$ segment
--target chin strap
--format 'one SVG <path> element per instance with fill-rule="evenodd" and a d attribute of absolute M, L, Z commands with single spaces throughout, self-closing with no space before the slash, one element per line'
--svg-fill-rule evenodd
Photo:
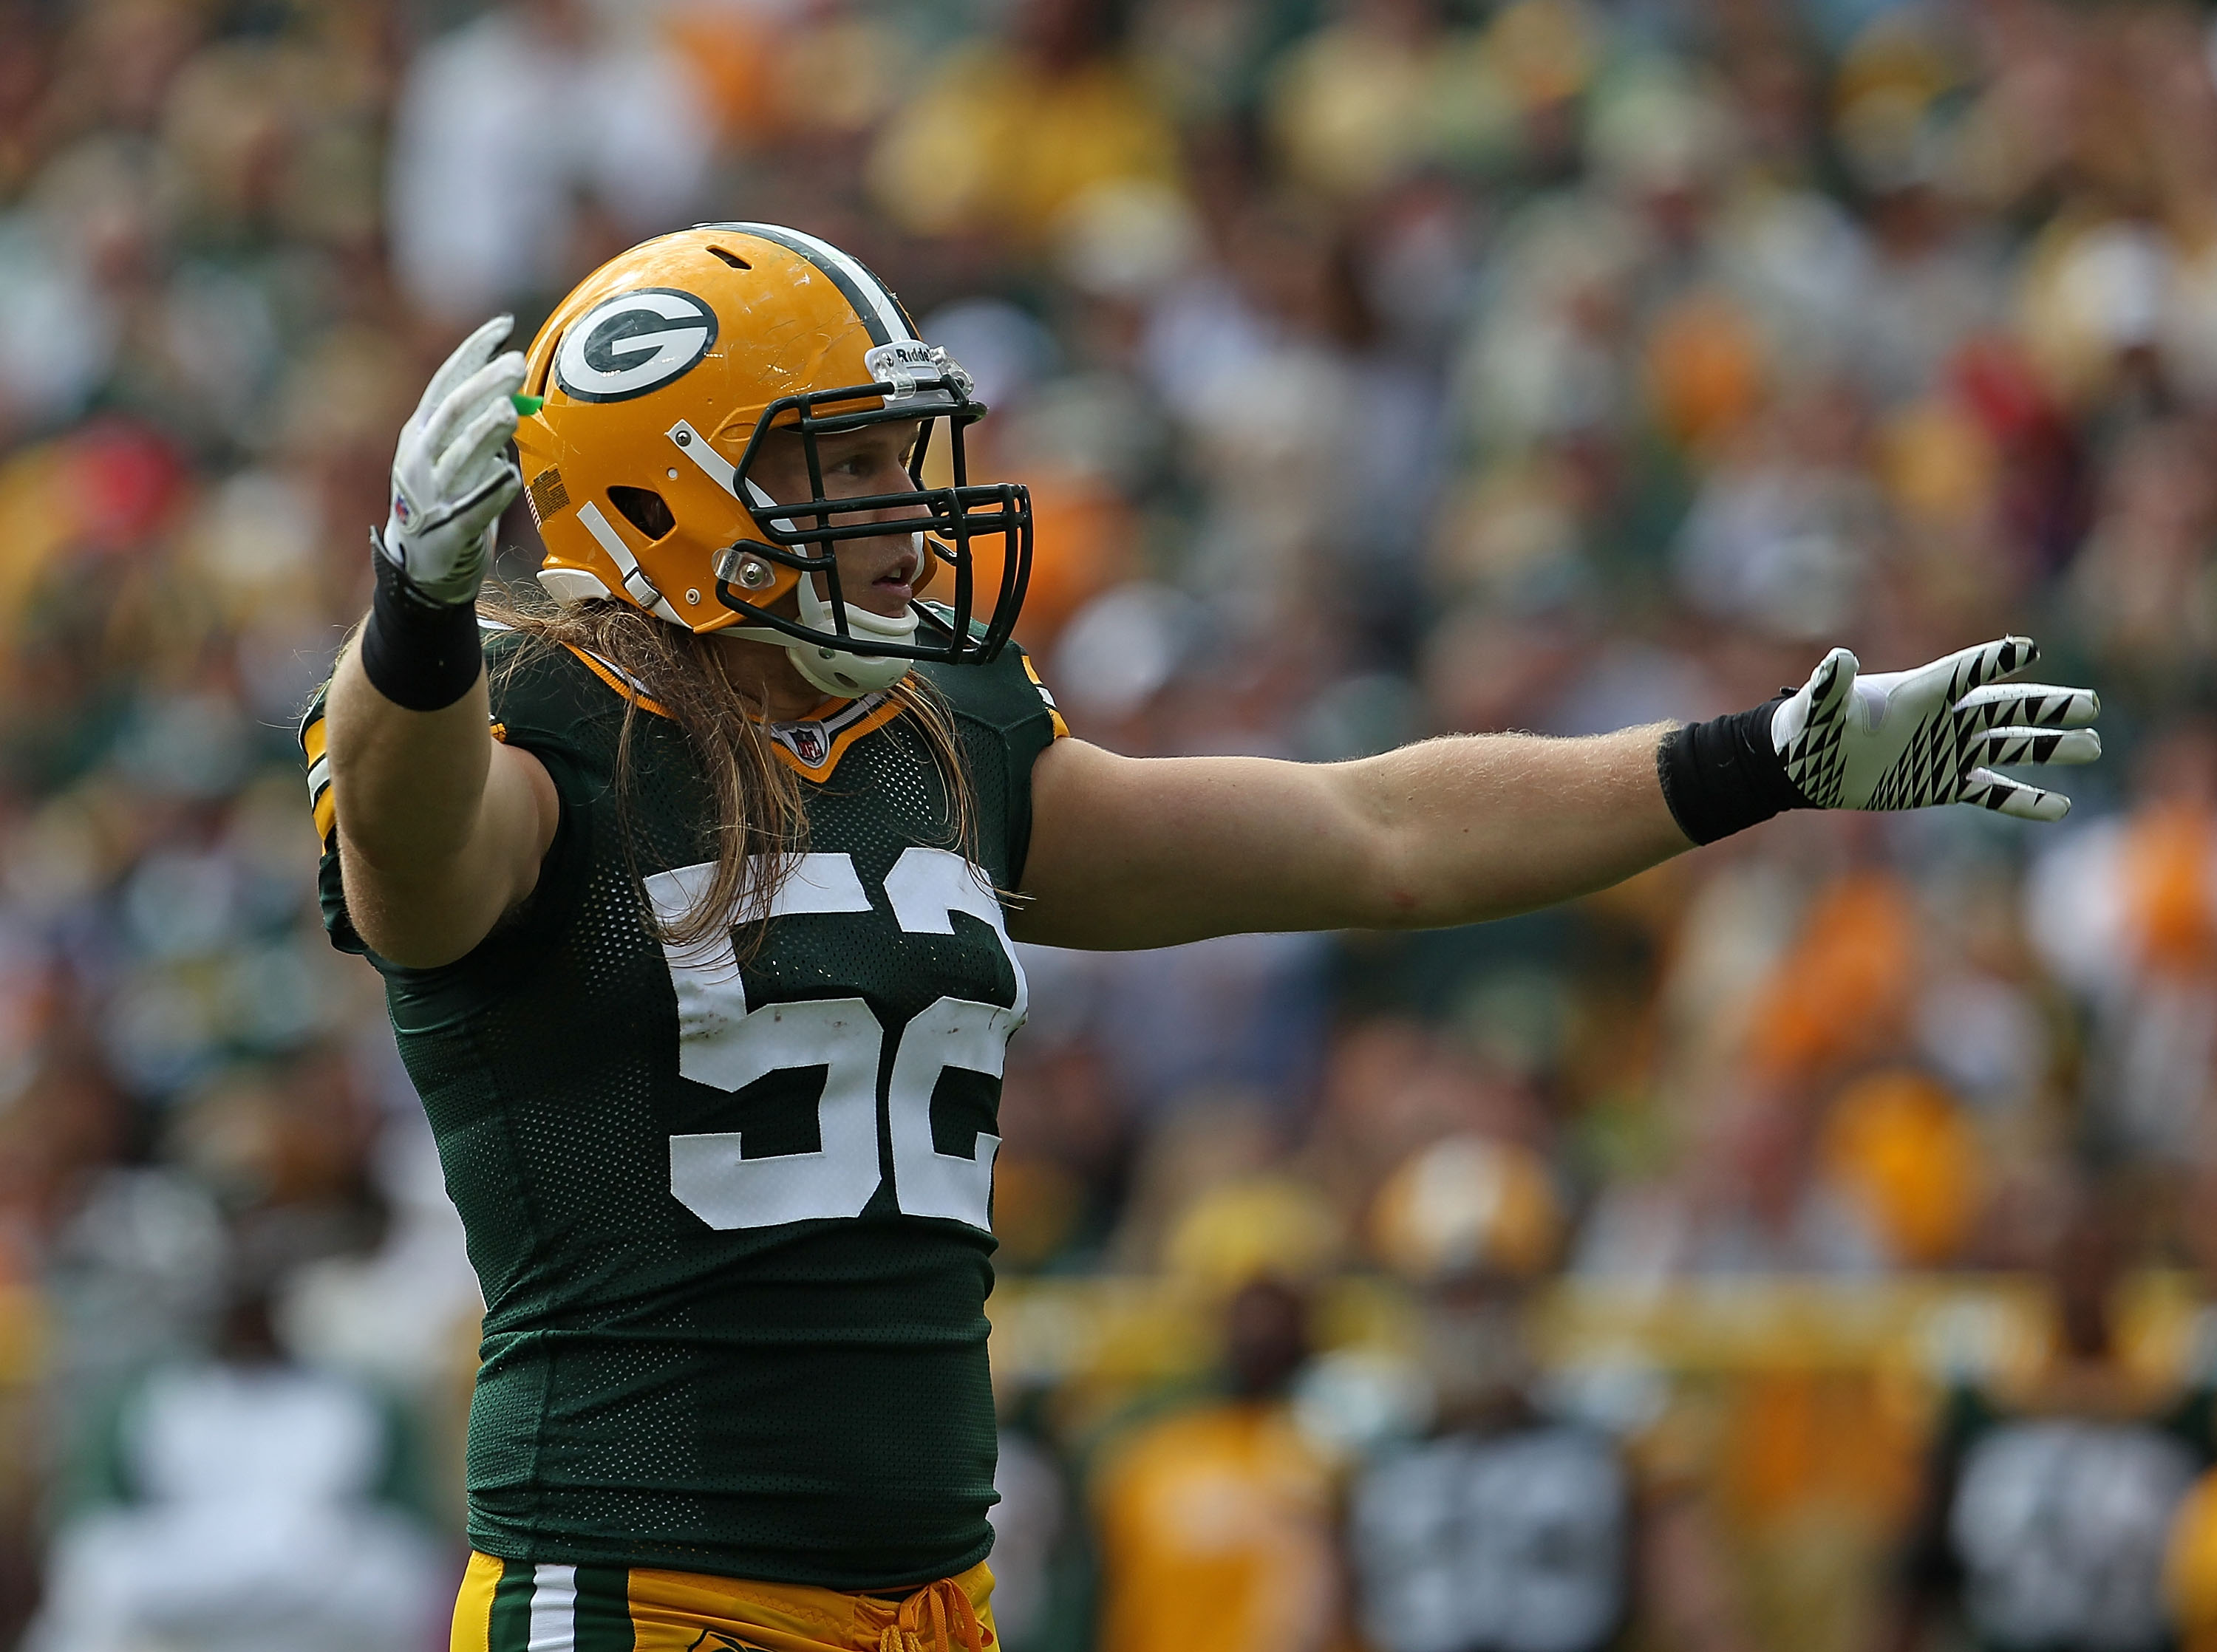
<path fill-rule="evenodd" d="M 732 626 L 726 634 L 770 643 L 784 648 L 801 676 L 827 694 L 850 699 L 890 688 L 908 674 L 912 662 L 903 656 L 863 655 L 817 643 L 802 641 L 766 626 Z M 913 636 L 917 620 L 913 612 L 905 616 L 905 623 L 845 605 L 849 630 L 860 639 L 905 643 Z M 800 583 L 802 622 L 813 628 L 831 631 L 828 605 L 814 593 L 812 578 L 805 575 Z"/>

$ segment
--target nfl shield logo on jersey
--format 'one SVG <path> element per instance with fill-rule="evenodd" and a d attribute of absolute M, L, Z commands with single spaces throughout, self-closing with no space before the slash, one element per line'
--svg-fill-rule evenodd
<path fill-rule="evenodd" d="M 829 751 L 829 743 L 822 724 L 815 722 L 779 724 L 775 731 L 804 765 L 813 767 L 822 764 Z"/>

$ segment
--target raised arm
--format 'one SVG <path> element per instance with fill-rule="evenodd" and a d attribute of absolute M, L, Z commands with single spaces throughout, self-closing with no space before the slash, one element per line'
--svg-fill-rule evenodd
<path fill-rule="evenodd" d="M 394 466 L 392 512 L 376 545 L 377 597 L 368 622 L 340 661 L 326 705 L 325 738 L 343 877 L 353 926 L 373 951 L 398 964 L 423 968 L 451 961 L 470 951 L 533 888 L 559 815 L 553 783 L 537 759 L 493 740 L 474 607 L 495 521 L 518 485 L 503 451 L 517 420 L 509 398 L 522 381 L 522 357 L 492 354 L 511 324 L 504 316 L 478 330 L 441 368 L 403 432 Z"/>
<path fill-rule="evenodd" d="M 433 712 L 409 711 L 383 696 L 364 675 L 357 650 L 349 650 L 338 669 L 330 695 L 326 726 L 339 850 L 349 917 L 365 943 L 382 957 L 406 966 L 428 967 L 460 958 L 483 940 L 502 916 L 531 892 L 559 816 L 556 793 L 544 766 L 528 752 L 501 745 L 488 732 L 487 698 L 483 675 L 457 703 Z"/>
<path fill-rule="evenodd" d="M 1995 774 L 1987 765 L 2085 762 L 2099 754 L 2091 692 L 2008 681 L 2038 656 L 2029 640 L 2012 637 L 1969 649 L 1913 671 L 1863 675 L 1847 650 L 1833 650 L 1800 691 L 1746 712 L 1689 727 L 1658 725 L 1578 740 L 1504 734 L 1438 739 L 1353 763 L 1310 765 L 1246 758 L 1127 759 L 1067 739 L 1042 754 L 1033 772 L 1034 834 L 1012 932 L 1021 939 L 1069 946 L 1139 949 L 1238 931 L 1448 926 L 1498 917 L 1584 894 L 1790 807 L 1900 809 L 1960 802 L 2034 819 L 2060 819 L 2067 800 Z"/>

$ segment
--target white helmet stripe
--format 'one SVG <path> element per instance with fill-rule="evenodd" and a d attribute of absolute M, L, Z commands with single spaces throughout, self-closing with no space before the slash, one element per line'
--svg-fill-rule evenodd
<path fill-rule="evenodd" d="M 826 272 L 855 306 L 862 321 L 884 336 L 873 341 L 880 343 L 916 338 L 891 292 L 866 268 L 846 253 L 818 237 L 781 225 L 747 222 L 737 222 L 702 227 L 727 228 L 769 240 L 799 254 Z"/>

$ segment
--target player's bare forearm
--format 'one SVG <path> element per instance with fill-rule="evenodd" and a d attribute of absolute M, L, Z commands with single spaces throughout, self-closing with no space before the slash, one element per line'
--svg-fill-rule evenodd
<path fill-rule="evenodd" d="M 558 811 L 551 781 L 536 759 L 498 745 L 488 732 L 487 694 L 483 677 L 455 703 L 430 712 L 407 710 L 385 697 L 367 680 L 355 649 L 349 649 L 338 667 L 330 691 L 326 724 L 342 866 L 350 917 L 369 946 L 395 962 L 423 967 L 446 962 L 469 951 L 532 886 Z"/>
<path fill-rule="evenodd" d="M 1028 899 L 1011 923 L 1020 938 L 1072 946 L 1139 948 L 1242 931 L 1437 927 L 1504 916 L 1599 889 L 1689 848 L 1664 800 L 1655 771 L 1660 726 L 1573 741 L 1528 736 L 1463 737 L 1431 741 L 1357 762 L 1316 766 L 1249 758 L 1127 759 L 1074 741 L 1058 742 L 1034 766 L 1033 839 L 1022 883 Z"/>
<path fill-rule="evenodd" d="M 1671 816 L 1657 777 L 1657 749 L 1670 725 L 1654 725 L 1574 740 L 1521 734 L 1465 737 L 1432 740 L 1340 768 L 1368 821 L 1366 856 L 1375 856 L 1375 877 L 1363 884 L 1367 927 L 1425 928 L 1488 920 L 1557 903 L 1610 885 L 1692 847 Z"/>
<path fill-rule="evenodd" d="M 361 667 L 357 648 L 349 648 L 337 669 L 329 699 L 327 735 L 342 840 L 367 869 L 417 877 L 454 859 L 477 827 L 491 757 L 486 689 L 482 678 L 454 704 L 430 712 L 411 711 L 392 702 L 370 684 Z"/>

